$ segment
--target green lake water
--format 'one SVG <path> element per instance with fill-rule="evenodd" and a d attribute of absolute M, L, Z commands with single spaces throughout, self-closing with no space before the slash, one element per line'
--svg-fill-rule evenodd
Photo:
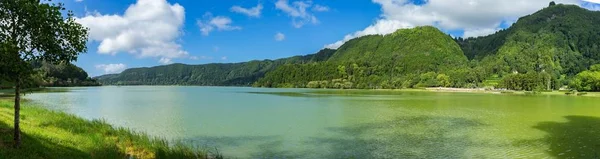
<path fill-rule="evenodd" d="M 463 93 L 412 92 L 394 91 L 354 91 L 330 90 L 241 88 L 225 87 L 184 87 L 154 86 L 70 88 L 68 92 L 28 94 L 24 97 L 51 109 L 64 111 L 89 119 L 104 119 L 113 125 L 125 127 L 170 139 L 180 140 L 206 147 L 215 147 L 227 157 L 244 158 L 600 158 L 600 98 L 551 95 L 540 95 L 536 96 Z"/>

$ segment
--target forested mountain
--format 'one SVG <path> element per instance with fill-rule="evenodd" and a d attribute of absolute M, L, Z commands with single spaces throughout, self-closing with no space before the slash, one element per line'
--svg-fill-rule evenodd
<path fill-rule="evenodd" d="M 73 64 L 69 63 L 63 63 L 55 65 L 45 62 L 38 62 L 33 64 L 35 69 L 39 73 L 35 76 L 38 76 L 37 80 L 39 80 L 37 84 L 41 86 L 53 86 L 57 87 L 80 86 L 98 86 L 100 85 L 96 80 L 89 77 L 87 73 L 81 68 Z"/>
<path fill-rule="evenodd" d="M 467 56 L 471 59 L 476 59 L 481 60 L 486 57 L 504 59 L 504 63 L 515 70 L 505 70 L 506 71 L 515 71 L 524 72 L 543 69 L 549 70 L 550 69 L 569 75 L 574 75 L 586 69 L 593 64 L 600 62 L 600 19 L 600 12 L 591 11 L 572 5 L 566 5 L 558 4 L 539 11 L 531 15 L 520 18 L 514 25 L 507 29 L 485 37 L 473 38 L 458 41 Z M 533 68 L 534 62 L 538 62 L 540 68 Z"/>
<path fill-rule="evenodd" d="M 510 27 L 489 36 L 464 39 L 460 38 L 454 39 L 460 46 L 460 51 L 452 48 L 457 45 L 447 41 L 435 28 L 427 27 L 400 30 L 393 34 L 384 36 L 366 36 L 349 41 L 337 51 L 327 63 L 309 65 L 280 67 L 257 82 L 255 86 L 278 87 L 353 88 L 397 88 L 443 86 L 462 87 L 473 87 L 492 86 L 517 90 L 542 90 L 557 89 L 568 84 L 575 75 L 600 62 L 600 12 L 591 11 L 572 5 L 551 5 L 535 13 L 521 18 Z M 324 72 L 327 76 L 309 77 L 313 74 L 304 73 L 303 70 L 316 70 Z M 451 55 L 463 53 L 470 61 L 467 68 L 459 57 Z M 431 56 L 421 56 L 426 54 Z"/>
<path fill-rule="evenodd" d="M 36 87 L 43 86 L 60 87 L 83 86 L 98 86 L 100 85 L 96 80 L 89 77 L 87 73 L 81 68 L 75 65 L 70 63 L 52 64 L 45 62 L 35 61 L 31 63 L 36 73 L 32 75 L 31 80 L 26 83 L 26 87 Z M 0 80 L 0 88 L 10 88 L 14 86 L 13 83 L 7 82 L 1 79 Z"/>
<path fill-rule="evenodd" d="M 431 72 L 432 78 L 437 78 L 438 74 L 444 77 L 448 74 L 456 74 L 458 68 L 467 68 L 467 59 L 462 52 L 459 46 L 450 36 L 433 27 L 427 26 L 410 29 L 402 29 L 388 35 L 375 35 L 365 36 L 348 41 L 338 49 L 328 61 L 314 64 L 293 64 L 282 66 L 271 72 L 257 82 L 254 86 L 275 87 L 305 87 L 348 88 L 391 88 L 402 87 L 403 84 L 409 87 L 419 84 L 421 74 Z"/>
<path fill-rule="evenodd" d="M 462 39 L 456 39 L 468 57 L 479 63 L 478 67 L 482 68 L 490 75 L 497 75 L 506 79 L 503 86 L 512 89 L 540 89 L 557 88 L 567 84 L 571 77 L 587 69 L 594 64 L 600 63 L 600 17 L 600 12 L 591 11 L 572 5 L 559 5 L 552 5 L 533 14 L 521 18 L 509 28 L 485 37 Z M 537 77 L 538 81 L 545 81 L 529 86 L 516 86 L 515 83 L 506 82 L 506 80 L 511 81 L 511 77 L 516 77 L 527 74 L 532 77 Z M 516 85 L 524 85 L 523 81 Z"/>
<path fill-rule="evenodd" d="M 317 53 L 301 56 L 297 56 L 275 60 L 252 61 L 248 62 L 219 64 L 217 63 L 212 64 L 196 65 L 175 64 L 145 68 L 136 68 L 128 69 L 119 74 L 113 74 L 100 76 L 95 78 L 103 84 L 112 85 L 192 85 L 215 86 L 249 86 L 263 76 L 267 72 L 272 70 L 281 65 L 288 64 L 300 64 L 317 62 L 329 59 L 336 50 L 324 49 Z"/>
<path fill-rule="evenodd" d="M 464 39 L 460 38 L 454 39 L 433 27 L 419 27 L 411 29 L 402 29 L 388 35 L 373 35 L 360 37 L 347 42 L 337 50 L 324 50 L 316 54 L 276 60 L 255 61 L 232 64 L 185 65 L 177 64 L 148 68 L 129 69 L 118 75 L 108 75 L 97 78 L 102 82 L 108 84 L 157 84 L 212 85 L 251 85 L 262 87 L 300 87 L 323 88 L 402 88 L 439 86 L 454 87 L 476 87 L 491 86 L 519 90 L 543 90 L 556 89 L 570 84 L 579 73 L 589 69 L 592 65 L 600 63 L 600 12 L 590 11 L 574 5 L 552 4 L 533 14 L 521 18 L 510 27 L 488 36 Z"/>

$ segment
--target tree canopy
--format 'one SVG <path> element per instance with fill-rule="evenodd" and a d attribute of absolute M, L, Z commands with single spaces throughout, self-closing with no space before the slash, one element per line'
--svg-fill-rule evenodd
<path fill-rule="evenodd" d="M 167 85 L 172 84 L 195 85 L 251 85 L 264 87 L 351 88 L 370 89 L 381 88 L 444 87 L 496 87 L 519 90 L 543 90 L 558 89 L 566 85 L 578 74 L 600 62 L 600 12 L 592 11 L 573 5 L 551 3 L 548 7 L 529 15 L 522 17 L 510 27 L 486 36 L 467 38 L 452 38 L 435 28 L 428 26 L 409 29 L 402 29 L 388 35 L 369 35 L 349 40 L 337 50 L 324 50 L 316 54 L 273 60 L 256 61 L 234 64 L 185 65 L 179 64 L 149 68 L 129 69 L 120 74 L 99 77 L 98 80 L 106 84 L 152 84 Z"/>
<path fill-rule="evenodd" d="M 32 61 L 44 61 L 56 64 L 63 62 L 68 62 L 76 60 L 79 54 L 86 51 L 86 47 L 88 30 L 76 22 L 72 12 L 68 11 L 65 18 L 62 11 L 65 10 L 62 3 L 53 3 L 49 1 L 31 0 L 0 0 L 0 46 L 1 68 L 0 77 L 15 84 L 15 132 L 14 136 L 15 142 L 15 147 L 19 147 L 20 143 L 19 115 L 20 105 L 20 89 L 30 82 L 35 72 L 32 65 Z"/>

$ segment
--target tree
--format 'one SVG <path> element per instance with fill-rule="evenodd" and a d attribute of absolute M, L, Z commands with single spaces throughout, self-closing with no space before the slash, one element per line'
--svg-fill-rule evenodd
<path fill-rule="evenodd" d="M 553 1 L 552 0 L 549 4 L 549 6 L 555 6 L 557 4 Z"/>
<path fill-rule="evenodd" d="M 437 75 L 436 79 L 438 82 L 440 86 L 445 87 L 449 87 L 451 85 L 450 78 L 448 75 L 442 74 L 438 74 L 438 77 Z"/>
<path fill-rule="evenodd" d="M 69 10 L 64 19 L 62 11 L 66 10 L 61 3 L 53 3 L 49 0 L 42 2 L 39 0 L 0 0 L 0 56 L 1 62 L 0 77 L 10 82 L 14 83 L 15 93 L 14 110 L 15 108 L 14 121 L 14 147 L 19 148 L 21 143 L 20 126 L 20 99 L 21 91 L 27 84 L 35 72 L 30 62 L 38 60 L 49 62 L 54 64 L 75 61 L 80 53 L 88 51 L 86 47 L 88 32 L 87 28 L 75 22 L 74 14 Z"/>
<path fill-rule="evenodd" d="M 574 79 L 570 82 L 570 87 L 579 91 L 600 91 L 600 65 L 594 65 L 592 66 L 591 66 L 589 71 L 584 71 L 576 75 Z"/>

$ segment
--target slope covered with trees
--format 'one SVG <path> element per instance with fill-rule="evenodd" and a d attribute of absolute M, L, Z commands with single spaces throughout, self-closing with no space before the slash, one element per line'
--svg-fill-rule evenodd
<path fill-rule="evenodd" d="M 36 76 L 38 81 L 36 84 L 40 86 L 68 87 L 73 86 L 98 86 L 100 85 L 96 80 L 91 78 L 83 69 L 73 64 L 69 63 L 52 64 L 47 62 L 37 62 L 39 63 L 34 63 L 34 67 L 37 72 Z"/>
<path fill-rule="evenodd" d="M 337 50 L 328 61 L 314 64 L 294 64 L 282 66 L 271 72 L 255 83 L 255 86 L 272 87 L 302 87 L 325 88 L 391 88 L 412 87 L 416 85 L 425 86 L 463 86 L 465 83 L 449 82 L 448 73 L 459 77 L 457 69 L 467 69 L 467 59 L 463 54 L 459 46 L 451 37 L 433 27 L 427 26 L 410 29 L 402 29 L 388 35 L 375 35 L 365 36 L 348 41 Z M 446 81 L 441 83 L 436 80 L 438 75 Z M 434 76 L 430 82 L 428 76 Z"/>
<path fill-rule="evenodd" d="M 328 60 L 335 51 L 330 49 L 324 49 L 316 53 L 303 56 L 297 56 L 275 60 L 252 61 L 248 62 L 219 64 L 219 63 L 196 65 L 175 64 L 146 68 L 136 68 L 128 69 L 119 74 L 113 74 L 100 76 L 95 78 L 103 84 L 112 85 L 192 85 L 215 86 L 249 86 L 263 76 L 267 72 L 272 70 L 279 66 L 286 64 L 305 63 L 311 63 Z"/>
<path fill-rule="evenodd" d="M 600 12 L 587 10 L 577 6 L 551 3 L 549 6 L 533 14 L 522 17 L 510 27 L 487 36 L 466 39 L 460 38 L 454 39 L 433 27 L 419 27 L 411 29 L 402 29 L 388 35 L 372 35 L 356 38 L 347 42 L 337 50 L 323 50 L 316 54 L 276 60 L 253 61 L 244 63 L 228 64 L 189 65 L 177 64 L 148 68 L 129 69 L 120 74 L 97 77 L 101 82 L 107 84 L 153 84 L 168 85 L 172 84 L 191 85 L 251 85 L 262 87 L 357 88 L 361 89 L 390 88 L 435 87 L 439 86 L 450 87 L 493 87 L 517 90 L 551 90 L 570 85 L 575 77 L 595 64 L 600 63 Z M 575 89 L 585 89 L 588 87 L 571 87 Z"/>
<path fill-rule="evenodd" d="M 88 76 L 87 72 L 86 72 L 81 68 L 73 64 L 64 62 L 66 63 L 53 64 L 46 62 L 42 62 L 32 61 L 31 64 L 33 68 L 33 72 L 27 82 L 24 83 L 24 87 L 34 88 L 35 87 L 63 87 L 86 86 L 100 86 L 100 83 Z M 6 88 L 10 88 L 14 87 L 14 82 L 10 82 L 10 80 L 4 79 L 0 79 L 0 89 Z"/>
<path fill-rule="evenodd" d="M 478 67 L 486 71 L 486 76 L 495 76 L 504 78 L 499 86 L 510 89 L 519 90 L 542 90 L 557 89 L 568 84 L 573 76 L 585 70 L 594 64 L 600 63 L 600 40 L 600 12 L 591 11 L 572 5 L 559 5 L 552 5 L 533 14 L 521 18 L 509 28 L 485 37 L 462 39 L 457 39 L 465 53 L 471 60 L 479 62 Z M 526 80 L 534 87 L 517 87 L 514 83 L 517 78 L 522 82 Z"/>

